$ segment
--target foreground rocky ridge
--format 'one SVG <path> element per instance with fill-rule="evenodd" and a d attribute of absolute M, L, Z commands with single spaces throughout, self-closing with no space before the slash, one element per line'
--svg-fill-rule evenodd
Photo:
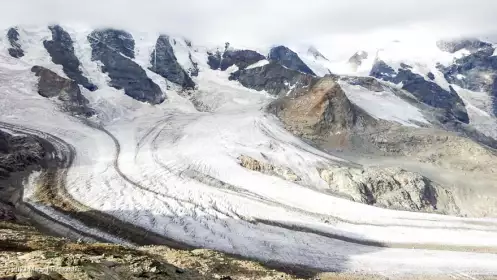
<path fill-rule="evenodd" d="M 336 273 L 331 272 L 326 273 L 292 267 L 281 267 L 273 269 L 252 261 L 239 259 L 225 254 L 209 250 L 200 249 L 188 251 L 175 250 L 164 246 L 148 246 L 133 248 L 129 248 L 113 244 L 73 242 L 66 239 L 47 235 L 30 226 L 28 221 L 23 219 L 19 220 L 10 207 L 0 202 L 0 213 L 8 213 L 10 220 L 0 215 L 0 264 L 0 279 L 13 280 L 107 280 L 111 279 L 120 280 L 144 279 L 171 280 L 179 279 L 196 280 L 275 280 L 279 279 L 288 280 L 292 279 L 327 280 L 388 280 L 392 279 L 405 280 L 446 280 L 453 279 L 452 275 L 418 276 L 404 276 L 392 277 L 368 274 Z M 496 276 L 477 276 L 482 280 L 497 280 Z"/>
<path fill-rule="evenodd" d="M 117 245 L 100 243 L 73 243 L 66 239 L 49 236 L 39 232 L 24 221 L 0 219 L 0 264 L 0 279 L 78 280 L 91 279 L 107 280 L 112 279 L 221 279 L 299 279 L 292 275 L 265 267 L 260 264 L 246 260 L 239 260 L 221 253 L 203 249 L 188 251 L 175 250 L 164 246 L 152 246 L 133 248 L 128 248 Z M 0 203 L 0 210 L 9 211 L 6 205 Z M 312 271 L 307 274 L 312 275 Z"/>

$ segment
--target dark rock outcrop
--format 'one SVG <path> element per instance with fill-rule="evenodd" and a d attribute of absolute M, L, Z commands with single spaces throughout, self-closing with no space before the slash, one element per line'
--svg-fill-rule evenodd
<path fill-rule="evenodd" d="M 492 44 L 485 42 L 472 38 L 467 38 L 469 39 L 447 40 L 441 40 L 436 43 L 438 48 L 443 51 L 454 53 L 460 50 L 465 49 L 471 52 L 473 52 L 477 51 L 481 49 L 490 48 L 492 48 Z"/>
<path fill-rule="evenodd" d="M 385 90 L 382 84 L 376 79 L 372 77 L 360 77 L 348 76 L 344 76 L 339 79 L 348 83 L 348 84 L 360 86 L 365 88 L 371 91 L 377 92 L 381 92 Z"/>
<path fill-rule="evenodd" d="M 208 63 L 211 69 L 215 70 L 219 69 L 223 71 L 227 70 L 230 66 L 236 65 L 240 69 L 244 69 L 249 66 L 266 58 L 262 55 L 255 51 L 249 50 L 230 50 L 226 49 L 222 54 L 218 51 L 215 53 L 209 53 L 208 59 Z"/>
<path fill-rule="evenodd" d="M 169 37 L 166 35 L 161 35 L 157 40 L 155 49 L 152 53 L 150 59 L 151 65 L 150 70 L 160 75 L 166 79 L 172 82 L 181 86 L 185 89 L 195 89 L 195 84 L 188 74 L 181 66 L 178 62 L 173 49 L 169 41 Z"/>
<path fill-rule="evenodd" d="M 432 80 L 435 80 L 435 77 L 433 73 L 431 72 L 430 71 L 427 75 L 428 78 Z"/>
<path fill-rule="evenodd" d="M 97 60 L 103 62 L 102 71 L 108 74 L 110 80 L 109 85 L 117 89 L 124 89 L 125 94 L 137 100 L 153 104 L 157 104 L 161 103 L 165 100 L 165 96 L 158 85 L 153 82 L 147 75 L 144 69 L 143 69 L 129 57 L 134 57 L 134 41 L 130 34 L 123 31 L 111 29 L 93 31 L 88 37 L 90 43 L 92 48 L 92 60 Z"/>
<path fill-rule="evenodd" d="M 265 57 L 255 51 L 249 50 L 228 50 L 224 52 L 220 65 L 220 70 L 224 71 L 235 64 L 239 69 L 244 69 L 249 66 L 261 60 L 265 59 Z"/>
<path fill-rule="evenodd" d="M 15 28 L 10 28 L 7 33 L 7 37 L 11 46 L 8 50 L 10 56 L 14 57 L 15 58 L 19 58 L 24 56 L 24 52 L 20 44 L 19 39 L 20 35 L 17 29 Z"/>
<path fill-rule="evenodd" d="M 315 76 L 315 74 L 300 58 L 297 54 L 288 48 L 284 46 L 278 46 L 271 49 L 269 55 L 268 59 L 278 63 L 289 69 L 298 71 Z"/>
<path fill-rule="evenodd" d="M 469 118 L 463 102 L 451 86 L 450 91 L 447 91 L 434 82 L 425 80 L 421 75 L 413 73 L 409 67 L 400 68 L 396 71 L 384 62 L 380 60 L 375 63 L 370 73 L 370 76 L 397 84 L 402 83 L 402 88 L 412 94 L 422 102 L 433 107 L 445 110 L 449 120 L 453 117 L 462 122 L 469 123 Z"/>
<path fill-rule="evenodd" d="M 190 69 L 189 70 L 191 76 L 196 77 L 198 76 L 199 72 L 198 64 L 197 62 L 193 60 L 191 53 L 189 53 L 189 59 L 192 64 L 192 68 Z"/>
<path fill-rule="evenodd" d="M 131 34 L 127 32 L 122 30 L 112 29 L 103 29 L 101 30 L 95 30 L 88 36 L 88 40 L 93 44 L 98 42 L 104 44 L 107 48 L 112 50 L 117 53 L 120 53 L 130 58 L 135 58 L 134 52 L 135 42 Z"/>
<path fill-rule="evenodd" d="M 54 25 L 49 27 L 52 33 L 52 40 L 47 40 L 43 42 L 44 46 L 52 58 L 52 60 L 55 64 L 62 65 L 64 73 L 70 78 L 90 91 L 94 91 L 98 89 L 96 85 L 92 84 L 83 74 L 80 68 L 80 62 L 76 56 L 74 50 L 72 38 L 70 36 L 60 25 Z"/>
<path fill-rule="evenodd" d="M 94 114 L 93 110 L 87 106 L 89 102 L 82 94 L 78 85 L 75 81 L 61 77 L 54 72 L 41 66 L 34 66 L 31 70 L 39 78 L 38 85 L 38 93 L 42 96 L 47 98 L 58 97 L 59 100 L 63 102 L 65 109 L 74 114 L 79 115 L 90 116 Z"/>
<path fill-rule="evenodd" d="M 42 145 L 34 138 L 30 136 L 15 136 L 0 130 L 0 180 L 10 177 L 11 173 L 25 170 L 30 166 L 39 164 L 43 160 L 45 152 Z"/>
<path fill-rule="evenodd" d="M 208 52 L 208 60 L 207 62 L 210 67 L 212 70 L 216 70 L 220 68 L 222 57 L 221 53 L 218 51 L 214 52 L 216 53 Z"/>
<path fill-rule="evenodd" d="M 474 91 L 486 92 L 492 95 L 494 101 L 493 108 L 494 114 L 497 114 L 497 56 L 493 56 L 494 50 L 493 48 L 485 48 L 456 60 L 451 66 L 445 67 L 438 65 L 439 70 L 443 72 L 446 80 L 463 88 Z"/>
<path fill-rule="evenodd" d="M 243 86 L 260 91 L 264 90 L 271 94 L 276 96 L 286 94 L 293 88 L 307 86 L 311 84 L 316 78 L 310 75 L 294 70 L 289 69 L 275 62 L 271 62 L 263 66 L 249 69 L 239 70 L 231 74 L 229 78 L 231 80 L 238 80 Z"/>

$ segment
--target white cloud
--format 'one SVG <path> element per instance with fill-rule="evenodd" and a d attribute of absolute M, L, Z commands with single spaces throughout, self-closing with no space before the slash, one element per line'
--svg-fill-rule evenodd
<path fill-rule="evenodd" d="M 325 48 L 338 45 L 344 40 L 343 44 L 349 45 L 374 39 L 375 34 L 388 34 L 393 37 L 399 36 L 404 37 L 424 35 L 435 36 L 466 36 L 492 34 L 497 28 L 497 0 L 337 0 L 246 0 L 87 0 L 83 1 L 67 0 L 15 0 L 2 3 L 0 23 L 4 27 L 19 24 L 46 24 L 50 22 L 82 22 L 97 26 L 111 26 L 143 31 L 159 31 L 186 36 L 197 42 L 222 44 L 225 40 L 248 46 L 278 43 L 312 43 Z"/>

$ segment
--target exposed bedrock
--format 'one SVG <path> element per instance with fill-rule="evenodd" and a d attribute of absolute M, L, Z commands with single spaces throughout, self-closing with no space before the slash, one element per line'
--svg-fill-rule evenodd
<path fill-rule="evenodd" d="M 209 53 L 208 59 L 208 63 L 211 69 L 215 70 L 219 69 L 223 71 L 227 70 L 230 66 L 236 65 L 240 69 L 244 69 L 249 66 L 261 60 L 265 59 L 265 57 L 257 52 L 252 50 L 227 50 L 222 54 L 218 51 L 215 53 Z"/>
<path fill-rule="evenodd" d="M 347 76 L 342 76 L 344 77 L 340 77 L 340 80 L 346 82 L 351 85 L 355 85 L 363 87 L 371 91 L 376 92 L 381 92 L 385 90 L 385 86 L 376 79 L 372 77 Z"/>
<path fill-rule="evenodd" d="M 38 78 L 39 76 L 37 87 L 38 93 L 42 96 L 48 98 L 57 97 L 62 102 L 64 109 L 73 114 L 79 115 L 90 116 L 94 114 L 94 111 L 88 107 L 89 102 L 82 94 L 77 82 L 72 80 L 61 77 L 54 72 L 41 66 L 34 66 L 31 70 Z"/>
<path fill-rule="evenodd" d="M 285 180 L 296 182 L 302 179 L 294 173 L 291 169 L 285 167 L 277 166 L 267 162 L 260 161 L 246 155 L 242 155 L 238 157 L 239 163 L 242 167 L 268 175 L 277 176 Z"/>
<path fill-rule="evenodd" d="M 8 48 L 9 55 L 15 58 L 19 58 L 24 56 L 24 52 L 20 43 L 20 35 L 17 29 L 18 28 L 13 27 L 8 30 L 7 34 L 7 38 L 10 44 L 10 48 Z"/>
<path fill-rule="evenodd" d="M 449 82 L 457 85 L 463 88 L 474 91 L 485 92 L 493 97 L 493 113 L 497 115 L 497 56 L 494 56 L 495 48 L 487 46 L 461 58 L 455 60 L 453 64 L 447 67 L 440 65 L 438 65 L 439 70 L 443 72 L 445 77 Z"/>
<path fill-rule="evenodd" d="M 88 35 L 88 39 L 92 46 L 97 42 L 104 44 L 108 48 L 129 58 L 135 58 L 135 50 L 134 52 L 135 42 L 133 36 L 129 33 L 123 30 L 111 29 L 100 29 L 94 31 Z M 93 52 L 99 52 L 98 51 Z"/>
<path fill-rule="evenodd" d="M 374 65 L 370 73 L 370 76 L 386 81 L 398 84 L 402 84 L 402 88 L 413 95 L 422 102 L 435 108 L 445 109 L 448 120 L 454 118 L 464 123 L 469 123 L 469 118 L 464 103 L 457 93 L 451 86 L 449 91 L 444 89 L 434 82 L 426 80 L 420 75 L 412 72 L 407 64 L 396 70 L 395 70 L 383 61 L 379 60 Z"/>
<path fill-rule="evenodd" d="M 45 155 L 45 151 L 42 145 L 34 137 L 21 135 L 12 135 L 4 131 L 0 130 L 0 180 L 7 179 L 12 173 L 26 170 L 29 167 L 39 165 L 44 161 Z"/>
<path fill-rule="evenodd" d="M 195 84 L 191 78 L 185 70 L 181 66 L 178 62 L 173 49 L 169 41 L 169 36 L 165 35 L 160 35 L 157 40 L 155 48 L 151 55 L 150 60 L 152 66 L 148 69 L 160 75 L 166 79 L 174 83 L 180 85 L 184 89 L 195 89 Z"/>
<path fill-rule="evenodd" d="M 284 46 L 278 46 L 271 49 L 268 58 L 271 62 L 272 61 L 276 62 L 291 70 L 295 70 L 311 75 L 316 75 L 300 58 L 297 54 L 288 48 Z"/>
<path fill-rule="evenodd" d="M 60 25 L 54 25 L 49 27 L 52 33 L 52 40 L 47 40 L 43 42 L 44 46 L 50 55 L 54 64 L 62 65 L 64 73 L 70 78 L 90 91 L 94 91 L 98 89 L 96 85 L 92 84 L 83 74 L 81 70 L 81 65 L 79 60 L 75 54 L 72 38 Z"/>
<path fill-rule="evenodd" d="M 326 77 L 315 80 L 307 87 L 292 91 L 289 95 L 281 97 L 270 105 L 268 110 L 278 116 L 289 130 L 298 135 L 308 138 L 325 137 L 331 135 L 358 129 L 362 130 L 369 126 L 376 124 L 376 121 L 362 110 L 350 102 L 340 86 L 333 77 Z"/>
<path fill-rule="evenodd" d="M 431 212 L 436 212 L 446 214 L 458 215 L 459 211 L 450 191 L 432 182 L 427 178 L 416 173 L 406 171 L 399 168 L 367 168 L 363 169 L 346 167 L 335 166 L 320 170 L 320 177 L 329 184 L 330 189 L 335 193 L 349 198 L 355 201 L 377 206 L 401 210 Z"/>
<path fill-rule="evenodd" d="M 272 95 L 278 96 L 287 94 L 291 89 L 303 87 L 310 85 L 316 78 L 310 75 L 294 70 L 289 69 L 275 62 L 270 62 L 270 63 L 260 67 L 251 68 L 249 69 L 239 70 L 231 74 L 229 78 L 231 80 L 238 80 L 243 86 L 260 91 L 264 90 Z"/>
<path fill-rule="evenodd" d="M 165 94 L 161 91 L 160 87 L 149 78 L 144 70 L 130 58 L 134 58 L 134 41 L 131 35 L 124 31 L 112 29 L 106 29 L 102 30 L 96 30 L 87 36 L 92 48 L 92 60 L 100 61 L 103 65 L 101 70 L 110 77 L 109 85 L 117 89 L 123 89 L 125 94 L 139 101 L 146 102 L 153 104 L 161 104 L 165 99 Z"/>

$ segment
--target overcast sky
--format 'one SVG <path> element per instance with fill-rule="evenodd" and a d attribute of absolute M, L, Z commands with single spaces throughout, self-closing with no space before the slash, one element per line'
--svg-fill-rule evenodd
<path fill-rule="evenodd" d="M 1 9 L 0 24 L 6 26 L 20 24 L 45 24 L 49 22 L 82 22 L 97 26 L 112 26 L 144 31 L 162 31 L 187 37 L 196 42 L 220 43 L 228 41 L 246 45 L 283 43 L 287 42 L 325 44 L 330 41 L 345 40 L 353 41 L 360 37 L 370 39 L 381 34 L 386 36 L 406 38 L 426 34 L 433 36 L 476 36 L 497 33 L 497 0 L 307 0 L 120 0 L 3 0 Z"/>

